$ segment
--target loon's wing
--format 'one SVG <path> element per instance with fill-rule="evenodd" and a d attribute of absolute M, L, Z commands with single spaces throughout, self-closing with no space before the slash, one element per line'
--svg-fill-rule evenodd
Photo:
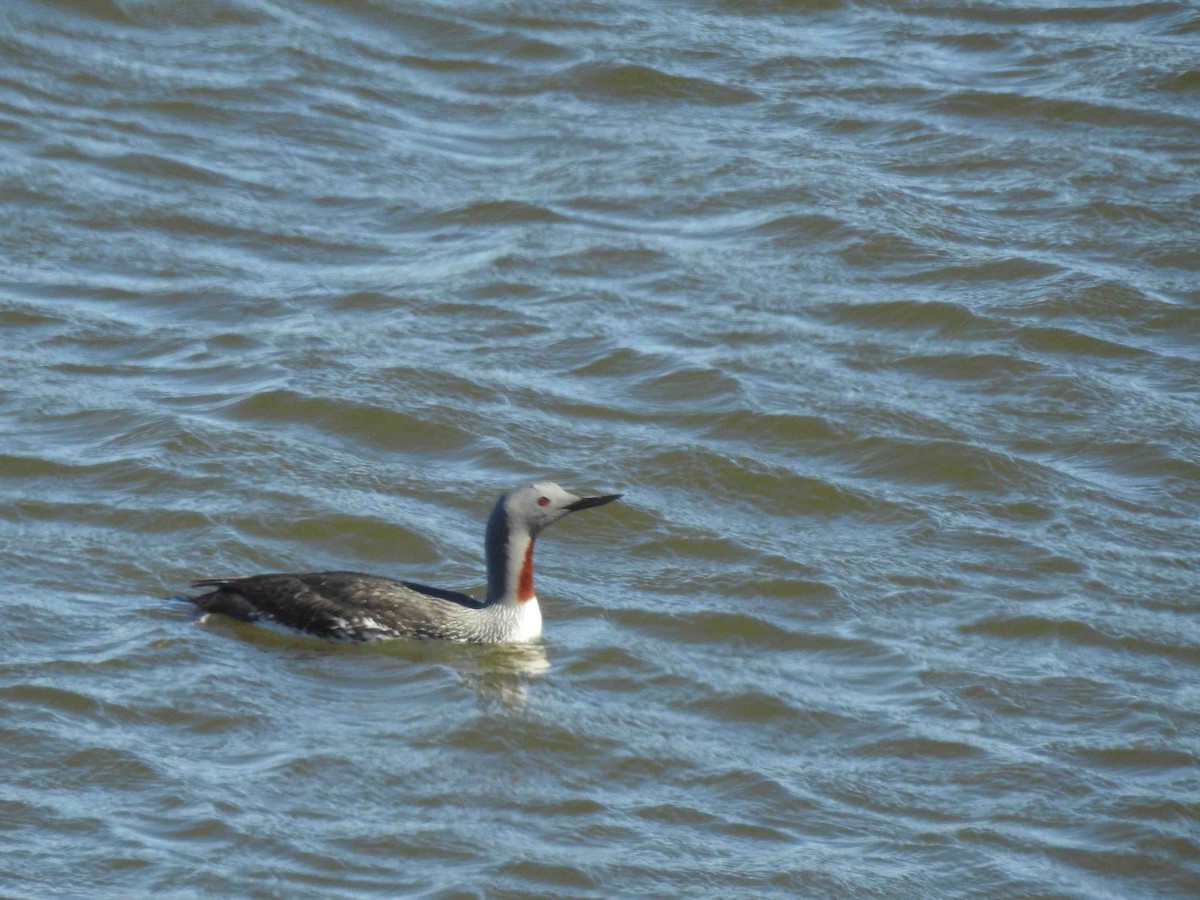
<path fill-rule="evenodd" d="M 192 582 L 192 587 L 213 588 L 204 594 L 187 598 L 203 611 L 226 614 L 244 621 L 268 621 L 324 637 L 361 640 L 405 635 L 436 636 L 445 630 L 445 620 L 462 607 L 479 608 L 482 604 L 467 595 L 361 573 L 336 571 L 301 574 L 266 574 L 246 577 L 203 579 Z"/>

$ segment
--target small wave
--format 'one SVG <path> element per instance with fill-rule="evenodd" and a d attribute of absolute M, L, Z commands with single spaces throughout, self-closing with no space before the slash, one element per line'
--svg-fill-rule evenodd
<path fill-rule="evenodd" d="M 1039 363 L 1000 353 L 945 352 L 941 353 L 922 353 L 902 356 L 893 363 L 895 367 L 923 375 L 948 381 L 970 382 L 975 381 L 990 381 L 1008 383 L 1013 379 L 1043 371 L 1044 367 Z"/>
<path fill-rule="evenodd" d="M 1200 755 L 1173 748 L 1160 746 L 1089 748 L 1076 748 L 1073 754 L 1099 766 L 1123 769 L 1136 768 L 1182 768 L 1186 770 L 1200 769 Z"/>
<path fill-rule="evenodd" d="M 918 759 L 929 758 L 941 760 L 952 760 L 984 756 L 982 749 L 963 742 L 913 736 L 892 738 L 876 741 L 854 748 L 854 753 L 859 756 L 910 759 Z"/>
<path fill-rule="evenodd" d="M 1084 646 L 1094 646 L 1112 650 L 1164 657 L 1200 666 L 1200 646 L 1158 637 L 1116 633 L 1081 621 L 1049 618 L 1036 615 L 1002 615 L 989 617 L 958 627 L 964 633 L 1012 639 L 1054 639 Z"/>
<path fill-rule="evenodd" d="M 1171 92 L 1184 92 L 1189 93 L 1200 92 L 1200 69 L 1193 68 L 1185 71 L 1165 76 L 1160 80 L 1158 86 L 1160 90 Z"/>
<path fill-rule="evenodd" d="M 1027 126 L 1031 123 L 1052 127 L 1057 131 L 1074 124 L 1118 128 L 1142 127 L 1160 129 L 1181 129 L 1194 134 L 1196 121 L 1180 114 L 1113 103 L 1098 103 L 1081 100 L 1027 95 L 1008 91 L 962 90 L 943 95 L 925 103 L 926 107 L 935 112 L 999 121 L 1007 118 Z"/>
<path fill-rule="evenodd" d="M 858 487 L 824 477 L 799 474 L 788 461 L 770 462 L 749 456 L 722 452 L 718 449 L 689 446 L 645 454 L 631 470 L 631 476 L 663 488 L 671 487 L 704 492 L 710 503 L 722 503 L 733 508 L 739 507 L 758 512 L 790 516 L 801 509 L 809 513 L 833 516 L 891 509 L 888 502 Z"/>
<path fill-rule="evenodd" d="M 998 25 L 1016 26 L 1060 23 L 1065 24 L 1096 25 L 1139 22 L 1149 19 L 1168 18 L 1179 13 L 1181 4 L 1168 0 L 1138 0 L 1099 5 L 1085 4 L 1046 5 L 1039 3 L 973 3 L 948 6 L 941 4 L 928 4 L 922 0 L 906 6 L 910 14 L 986 22 Z"/>
<path fill-rule="evenodd" d="M 754 722 L 762 724 L 771 723 L 783 725 L 798 736 L 813 735 L 823 731 L 843 726 L 851 721 L 848 717 L 826 710 L 802 708 L 782 697 L 761 691 L 741 691 L 737 692 L 721 692 L 691 702 L 687 708 L 723 722 Z"/>
<path fill-rule="evenodd" d="M 211 187 L 260 187 L 256 185 L 249 185 L 236 178 L 204 166 L 165 155 L 142 152 L 133 152 L 109 155 L 89 154 L 72 145 L 62 144 L 42 150 L 42 155 L 47 158 L 85 162 L 116 172 L 136 175 L 140 179 L 154 176 L 169 181 L 178 181 Z"/>
<path fill-rule="evenodd" d="M 491 225 L 522 225 L 534 223 L 548 223 L 564 221 L 564 217 L 544 207 L 524 202 L 508 200 L 496 200 L 479 202 L 453 207 L 433 213 L 428 218 L 433 225 L 468 225 L 472 226 Z"/>
<path fill-rule="evenodd" d="M 1046 479 L 1046 470 L 1040 465 L 989 447 L 949 440 L 913 440 L 894 437 L 870 437 L 859 440 L 846 448 L 845 455 L 861 475 L 893 482 L 946 485 L 964 491 L 1000 494 L 1010 491 L 1025 493 Z"/>
<path fill-rule="evenodd" d="M 704 417 L 709 433 L 713 438 L 752 442 L 760 446 L 795 449 L 805 444 L 821 445 L 846 439 L 848 435 L 845 429 L 821 416 L 798 413 L 777 413 L 739 409 L 715 415 L 706 410 Z"/>
<path fill-rule="evenodd" d="M 1054 263 L 1022 256 L 1009 256 L 1000 258 L 986 258 L 967 263 L 957 262 L 922 266 L 915 271 L 889 276 L 888 280 L 898 284 L 945 284 L 949 282 L 960 282 L 968 284 L 994 283 L 1007 285 L 1025 280 L 1034 281 L 1061 275 L 1064 271 L 1063 267 Z"/>
<path fill-rule="evenodd" d="M 607 617 L 625 626 L 664 638 L 674 643 L 714 643 L 726 646 L 735 645 L 770 650 L 841 654 L 858 659 L 877 659 L 891 656 L 890 650 L 869 640 L 843 637 L 826 633 L 796 631 L 746 613 L 710 610 L 675 615 L 647 610 L 615 609 L 607 612 Z"/>
<path fill-rule="evenodd" d="M 898 330 L 921 330 L 943 335 L 959 335 L 973 331 L 982 331 L 990 327 L 988 319 L 972 311 L 963 304 L 941 301 L 895 300 L 846 304 L 831 304 L 811 309 L 813 313 L 827 320 L 876 330 L 882 328 Z"/>
<path fill-rule="evenodd" d="M 1025 326 L 1017 329 L 1017 338 L 1022 346 L 1033 351 L 1113 358 L 1145 356 L 1149 353 L 1142 348 L 1083 333 L 1074 329 L 1056 326 Z"/>
<path fill-rule="evenodd" d="M 224 414 L 231 419 L 254 422 L 282 422 L 321 430 L 345 438 L 353 438 L 371 446 L 429 453 L 461 449 L 472 441 L 472 436 L 459 428 L 394 409 L 303 394 L 284 388 L 251 395 L 224 408 Z"/>
<path fill-rule="evenodd" d="M 577 65 L 543 83 L 543 88 L 568 90 L 586 97 L 627 102 L 651 102 L 678 101 L 719 105 L 746 103 L 759 99 L 759 95 L 751 90 L 702 78 L 668 74 L 652 67 L 635 64 L 618 64 L 603 62 L 590 62 Z"/>
<path fill-rule="evenodd" d="M 524 882 L 531 882 L 535 885 L 548 885 L 560 890 L 569 889 L 598 889 L 603 886 L 596 876 L 578 865 L 558 864 L 529 859 L 519 859 L 500 865 L 496 870 L 497 874 L 517 878 Z"/>

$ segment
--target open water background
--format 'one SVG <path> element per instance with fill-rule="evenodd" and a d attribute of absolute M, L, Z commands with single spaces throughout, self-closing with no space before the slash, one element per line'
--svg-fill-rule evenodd
<path fill-rule="evenodd" d="M 587 0 L 519 3 L 362 0 L 4 0 L 0 20 L 0 888 L 2 896 L 432 896 L 1187 897 L 1200 881 L 1200 11 L 1192 2 Z M 540 541 L 538 591 L 548 624 L 542 647 L 334 646 L 215 620 L 199 625 L 170 596 L 194 576 L 347 567 L 477 591 L 482 585 L 482 520 L 501 489 L 546 474 L 579 491 L 627 491 L 625 502 L 567 520 Z"/>

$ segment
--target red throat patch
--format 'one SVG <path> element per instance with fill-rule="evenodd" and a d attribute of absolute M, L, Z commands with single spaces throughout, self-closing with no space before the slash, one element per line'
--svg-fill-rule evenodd
<path fill-rule="evenodd" d="M 527 547 L 519 576 L 517 588 L 517 600 L 522 603 L 534 598 L 533 577 L 533 557 L 534 541 L 531 539 Z"/>

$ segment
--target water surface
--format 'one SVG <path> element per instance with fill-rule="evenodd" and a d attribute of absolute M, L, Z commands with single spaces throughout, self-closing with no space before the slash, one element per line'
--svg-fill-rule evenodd
<path fill-rule="evenodd" d="M 529 4 L 284 0 L 11 0 L 0 12 L 0 724 L 0 892 L 7 896 L 489 896 L 1168 897 L 1194 893 L 1200 859 L 1200 631 L 1196 616 L 1200 542 L 1199 15 L 1189 2 L 542 2 Z M 345 567 L 479 592 L 484 516 L 502 488 L 545 475 L 579 491 L 626 491 L 624 502 L 563 522 L 538 543 L 544 644 L 492 649 L 409 642 L 342 647 L 213 619 L 199 625 L 169 597 L 196 576 Z"/>

